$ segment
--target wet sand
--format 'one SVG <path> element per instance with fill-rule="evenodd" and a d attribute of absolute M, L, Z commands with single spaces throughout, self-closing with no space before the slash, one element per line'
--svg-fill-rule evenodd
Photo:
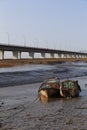
<path fill-rule="evenodd" d="M 87 130 L 87 86 L 84 84 L 87 84 L 87 76 L 83 76 L 85 77 L 76 77 L 75 80 L 78 80 L 80 85 L 82 89 L 82 92 L 80 93 L 80 97 L 76 98 L 68 99 L 51 99 L 47 102 L 41 102 L 38 98 L 38 89 L 40 85 L 40 83 L 31 84 L 15 86 L 13 87 L 6 87 L 0 88 L 0 130 Z"/>

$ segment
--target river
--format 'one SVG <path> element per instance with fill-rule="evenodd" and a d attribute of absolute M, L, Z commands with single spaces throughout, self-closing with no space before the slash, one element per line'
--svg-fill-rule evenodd
<path fill-rule="evenodd" d="M 61 79 L 65 79 L 66 77 L 66 79 L 74 77 L 78 77 L 87 75 L 87 63 L 82 62 L 72 63 L 74 62 L 71 62 L 67 63 L 56 64 L 48 65 L 28 65 L 18 66 L 6 68 L 0 68 L 0 87 L 4 87 L 16 85 L 36 83 L 41 82 L 46 79 L 50 77 L 52 77 L 56 76 L 60 78 Z"/>

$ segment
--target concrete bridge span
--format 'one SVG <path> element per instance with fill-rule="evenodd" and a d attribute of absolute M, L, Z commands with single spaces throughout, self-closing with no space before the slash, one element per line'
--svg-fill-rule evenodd
<path fill-rule="evenodd" d="M 46 54 L 49 54 L 50 55 L 49 59 L 87 59 L 87 53 L 76 52 L 72 51 L 59 50 L 55 49 L 41 48 L 34 47 L 22 46 L 12 45 L 0 44 L 0 60 L 1 60 L 5 59 L 4 54 L 7 50 L 8 51 L 12 52 L 13 56 L 12 55 L 12 59 L 22 59 L 22 52 L 28 52 L 29 54 L 28 60 L 29 59 L 35 59 L 35 53 L 36 53 L 40 54 L 40 57 L 38 58 L 42 59 L 46 59 Z"/>

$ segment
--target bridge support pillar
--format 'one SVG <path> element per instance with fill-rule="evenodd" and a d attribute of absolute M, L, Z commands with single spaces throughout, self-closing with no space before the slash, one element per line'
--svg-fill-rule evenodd
<path fill-rule="evenodd" d="M 75 58 L 75 55 L 73 53 L 72 58 Z"/>
<path fill-rule="evenodd" d="M 62 58 L 67 58 L 67 54 L 62 54 Z"/>
<path fill-rule="evenodd" d="M 79 55 L 79 58 L 81 58 L 81 55 Z"/>
<path fill-rule="evenodd" d="M 50 53 L 50 58 L 54 58 L 54 53 Z"/>
<path fill-rule="evenodd" d="M 82 55 L 82 58 L 84 58 L 84 55 Z"/>
<path fill-rule="evenodd" d="M 84 57 L 85 59 L 85 54 Z"/>
<path fill-rule="evenodd" d="M 73 57 L 69 54 L 67 54 L 67 58 L 71 58 Z"/>
<path fill-rule="evenodd" d="M 82 59 L 82 54 L 81 57 Z"/>
<path fill-rule="evenodd" d="M 34 57 L 34 52 L 29 52 L 29 58 L 33 59 Z"/>
<path fill-rule="evenodd" d="M 74 54 L 74 58 L 76 58 L 76 54 Z"/>
<path fill-rule="evenodd" d="M 76 54 L 76 58 L 79 58 L 79 55 Z"/>
<path fill-rule="evenodd" d="M 86 54 L 84 58 L 87 58 Z"/>
<path fill-rule="evenodd" d="M 61 58 L 61 54 L 56 54 L 56 58 Z"/>
<path fill-rule="evenodd" d="M 19 51 L 13 51 L 13 59 L 21 59 L 21 52 Z"/>
<path fill-rule="evenodd" d="M 66 58 L 66 55 L 65 54 L 61 54 L 61 58 Z"/>
<path fill-rule="evenodd" d="M 2 50 L 0 50 L 0 59 L 3 60 L 4 58 L 4 51 Z"/>
<path fill-rule="evenodd" d="M 41 53 L 41 58 L 45 58 L 45 53 Z"/>

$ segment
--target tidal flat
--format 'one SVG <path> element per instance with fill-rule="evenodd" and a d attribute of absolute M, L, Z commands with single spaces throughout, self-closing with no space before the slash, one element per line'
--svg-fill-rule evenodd
<path fill-rule="evenodd" d="M 25 70 L 24 66 L 17 68 L 10 68 L 6 71 L 5 69 L 1 70 L 0 77 L 2 77 L 2 80 L 0 80 L 0 130 L 86 130 L 87 128 L 87 77 L 86 75 L 87 71 L 87 67 L 86 63 L 74 63 L 76 64 L 69 63 L 65 63 L 60 65 L 56 65 L 38 66 L 39 65 L 29 67 L 28 65 Z M 79 97 L 77 98 L 72 98 L 68 99 L 60 98 L 50 99 L 47 101 L 41 102 L 38 97 L 38 89 L 42 81 L 47 78 L 53 76 L 55 76 L 60 77 L 61 81 L 67 78 L 71 79 L 78 80 L 79 84 L 80 85 L 82 90 Z M 19 72 L 21 73 L 19 76 Z"/>

